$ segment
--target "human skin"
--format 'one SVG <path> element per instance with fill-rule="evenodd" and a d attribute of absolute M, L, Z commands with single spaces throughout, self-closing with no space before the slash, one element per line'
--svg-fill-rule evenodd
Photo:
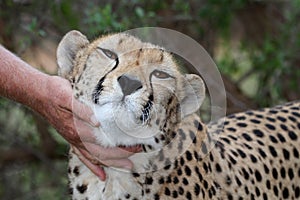
<path fill-rule="evenodd" d="M 131 169 L 134 164 L 127 158 L 135 152 L 141 151 L 137 148 L 132 150 L 132 152 L 126 151 L 119 148 L 105 148 L 95 144 L 95 139 L 93 135 L 93 129 L 97 128 L 100 124 L 96 119 L 91 109 L 73 98 L 72 88 L 69 82 L 61 77 L 48 75 L 37 70 L 26 63 L 0 45 L 0 95 L 7 98 L 20 103 L 30 108 L 34 111 L 38 113 L 48 121 L 72 146 L 74 151 L 85 165 L 103 181 L 106 177 L 105 173 L 101 165 Z"/>

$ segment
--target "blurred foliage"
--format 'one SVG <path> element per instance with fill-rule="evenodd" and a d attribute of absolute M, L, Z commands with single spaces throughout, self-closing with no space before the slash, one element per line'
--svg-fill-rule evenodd
<path fill-rule="evenodd" d="M 259 106 L 269 106 L 285 101 L 300 98 L 299 86 L 300 74 L 300 0 L 280 1 L 256 0 L 191 0 L 187 1 L 179 0 L 154 1 L 134 0 L 106 0 L 102 1 L 68 0 L 0 0 L 0 43 L 19 54 L 32 45 L 46 38 L 51 38 L 57 42 L 66 32 L 72 29 L 78 29 L 92 39 L 102 33 L 118 32 L 138 27 L 153 26 L 160 26 L 180 31 L 192 37 L 205 47 L 212 56 L 223 75 L 228 76 L 234 85 L 241 89 L 242 94 Z M 57 143 L 55 149 L 57 157 L 48 157 L 41 149 L 42 141 L 37 118 L 28 109 L 0 97 L 0 148 L 6 150 L 17 148 L 23 148 L 36 154 L 34 159 L 30 161 L 18 161 L 7 163 L 0 163 L 0 199 L 66 199 L 67 193 L 67 159 L 66 155 L 67 146 L 61 137 L 49 126 L 45 126 L 51 136 Z"/>

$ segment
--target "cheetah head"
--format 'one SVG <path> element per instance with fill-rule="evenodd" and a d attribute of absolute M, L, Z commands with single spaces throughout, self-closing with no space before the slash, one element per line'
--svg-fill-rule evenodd
<path fill-rule="evenodd" d="M 132 146 L 142 144 L 152 145 L 155 149 L 160 145 L 157 139 L 159 135 L 166 134 L 183 118 L 197 111 L 204 98 L 205 92 L 204 84 L 202 80 L 199 76 L 190 74 L 183 75 L 179 71 L 176 63 L 170 54 L 160 47 L 154 45 L 149 43 L 144 43 L 138 39 L 130 35 L 121 33 L 109 35 L 101 37 L 90 43 L 84 35 L 77 31 L 72 31 L 65 35 L 58 47 L 57 54 L 59 69 L 59 75 L 71 81 L 74 91 L 74 96 L 91 107 L 101 124 L 100 130 L 95 133 L 97 139 L 102 145 L 111 146 Z"/>

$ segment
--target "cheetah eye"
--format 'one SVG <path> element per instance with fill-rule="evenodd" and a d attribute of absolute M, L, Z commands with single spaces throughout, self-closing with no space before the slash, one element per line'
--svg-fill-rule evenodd
<path fill-rule="evenodd" d="M 167 73 L 162 71 L 156 70 L 152 72 L 155 77 L 162 79 L 166 79 L 172 77 Z"/>
<path fill-rule="evenodd" d="M 117 59 L 117 57 L 116 53 L 113 52 L 107 49 L 99 48 L 108 58 L 116 60 L 114 59 Z"/>

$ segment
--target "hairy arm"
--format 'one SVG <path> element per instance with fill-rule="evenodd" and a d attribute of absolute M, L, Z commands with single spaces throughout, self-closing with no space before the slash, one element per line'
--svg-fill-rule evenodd
<path fill-rule="evenodd" d="M 92 133 L 94 127 L 100 126 L 98 122 L 89 108 L 73 98 L 72 90 L 69 82 L 61 77 L 47 75 L 35 69 L 20 59 L 0 45 L 0 95 L 25 105 L 29 107 L 42 116 L 77 150 L 75 152 L 79 157 L 100 179 L 105 180 L 105 174 L 102 168 L 98 164 L 102 163 L 106 165 L 118 167 L 131 168 L 132 164 L 128 157 L 133 154 L 117 148 L 106 149 L 100 146 L 94 144 L 95 139 Z"/>

